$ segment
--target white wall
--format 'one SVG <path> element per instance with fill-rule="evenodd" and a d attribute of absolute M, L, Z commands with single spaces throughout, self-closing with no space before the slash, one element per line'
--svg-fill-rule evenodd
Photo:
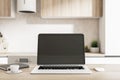
<path fill-rule="evenodd" d="M 40 18 L 40 14 L 39 12 L 34 14 L 17 13 L 16 12 L 16 17 L 12 19 L 0 19 L 0 30 L 1 32 L 1 27 L 5 29 L 6 27 L 6 33 L 7 31 L 8 33 L 10 29 L 7 29 L 8 28 L 14 28 L 19 29 L 19 27 L 22 27 L 24 29 L 23 27 L 31 24 L 32 25 L 36 25 L 49 24 L 47 25 L 55 24 L 59 26 L 59 24 L 72 24 L 74 25 L 74 29 L 73 32 L 76 33 L 83 33 L 85 36 L 85 46 L 86 44 L 89 48 L 90 46 L 92 41 L 94 40 L 98 40 L 99 38 L 99 19 L 93 18 L 95 19 L 44 19 Z M 63 30 L 64 28 L 61 28 L 56 30 L 61 30 L 61 29 Z M 7 35 L 2 35 L 5 36 Z M 15 34 L 17 34 L 16 32 Z M 8 46 L 9 48 L 9 45 Z"/>
<path fill-rule="evenodd" d="M 72 24 L 23 24 L 25 23 L 21 24 L 18 23 L 14 24 L 0 24 L 0 30 L 3 34 L 8 43 L 8 52 L 35 52 L 36 54 L 37 50 L 37 44 L 38 34 L 41 33 L 73 33 L 74 25 Z"/>

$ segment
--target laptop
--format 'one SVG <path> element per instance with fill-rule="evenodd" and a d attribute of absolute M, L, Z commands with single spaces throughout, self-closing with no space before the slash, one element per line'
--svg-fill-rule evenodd
<path fill-rule="evenodd" d="M 37 66 L 35 66 L 35 68 L 30 72 L 33 74 L 49 74 L 54 73 L 52 74 L 60 73 L 65 74 L 63 73 L 77 74 L 81 74 L 85 73 L 86 74 L 90 74 L 91 72 L 89 68 L 85 65 L 85 61 L 84 44 L 84 35 L 82 34 L 39 34 L 38 39 L 38 45 L 37 62 Z"/>

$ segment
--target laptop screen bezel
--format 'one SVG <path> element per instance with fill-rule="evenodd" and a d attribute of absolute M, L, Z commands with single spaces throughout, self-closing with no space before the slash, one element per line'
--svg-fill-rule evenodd
<path fill-rule="evenodd" d="M 83 45 L 84 45 L 84 35 L 83 34 L 40 34 L 38 35 L 38 49 L 39 49 L 39 42 L 41 38 L 41 35 L 43 36 L 43 35 L 48 35 L 49 36 L 49 35 L 73 35 L 74 36 L 75 35 L 75 36 L 78 35 L 78 36 L 81 36 L 83 38 Z M 39 54 L 39 50 L 37 50 L 37 65 L 47 65 L 47 64 L 42 64 L 39 62 L 39 55 L 41 55 Z M 85 52 L 83 52 L 82 56 L 83 56 L 82 62 L 79 64 L 84 65 L 85 64 Z M 84 50 L 84 46 L 83 46 L 83 50 Z M 49 64 L 48 65 L 49 65 Z M 52 64 L 51 64 L 52 65 Z M 55 65 L 55 64 L 54 65 Z"/>

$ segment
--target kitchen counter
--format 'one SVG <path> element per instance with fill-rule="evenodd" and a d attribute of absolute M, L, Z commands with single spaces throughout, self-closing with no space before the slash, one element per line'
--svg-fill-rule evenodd
<path fill-rule="evenodd" d="M 120 65 L 113 65 L 115 64 L 107 65 L 103 64 L 99 65 L 89 64 L 90 65 L 86 65 L 91 69 L 92 73 L 93 74 L 35 74 L 37 75 L 30 74 L 31 70 L 33 69 L 35 65 L 31 65 L 30 68 L 22 69 L 23 72 L 18 74 L 7 74 L 6 71 L 0 70 L 0 80 L 120 80 Z M 94 70 L 92 70 L 96 67 L 101 67 L 105 69 L 105 71 L 103 72 L 97 72 Z"/>
<path fill-rule="evenodd" d="M 26 53 L 23 52 L 21 53 L 0 53 L 0 57 L 15 56 L 37 56 L 37 54 L 35 53 L 28 53 L 24 52 Z M 88 57 L 104 57 L 105 55 L 101 53 L 85 53 L 85 56 Z"/>

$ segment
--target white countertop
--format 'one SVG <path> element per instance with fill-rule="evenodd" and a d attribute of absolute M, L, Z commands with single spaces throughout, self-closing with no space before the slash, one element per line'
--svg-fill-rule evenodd
<path fill-rule="evenodd" d="M 37 53 L 25 53 L 27 52 L 23 53 L 25 52 L 19 53 L 9 52 L 11 53 L 0 53 L 0 57 L 15 56 L 37 56 Z M 85 56 L 88 57 L 104 57 L 105 55 L 101 53 L 85 53 Z"/>

